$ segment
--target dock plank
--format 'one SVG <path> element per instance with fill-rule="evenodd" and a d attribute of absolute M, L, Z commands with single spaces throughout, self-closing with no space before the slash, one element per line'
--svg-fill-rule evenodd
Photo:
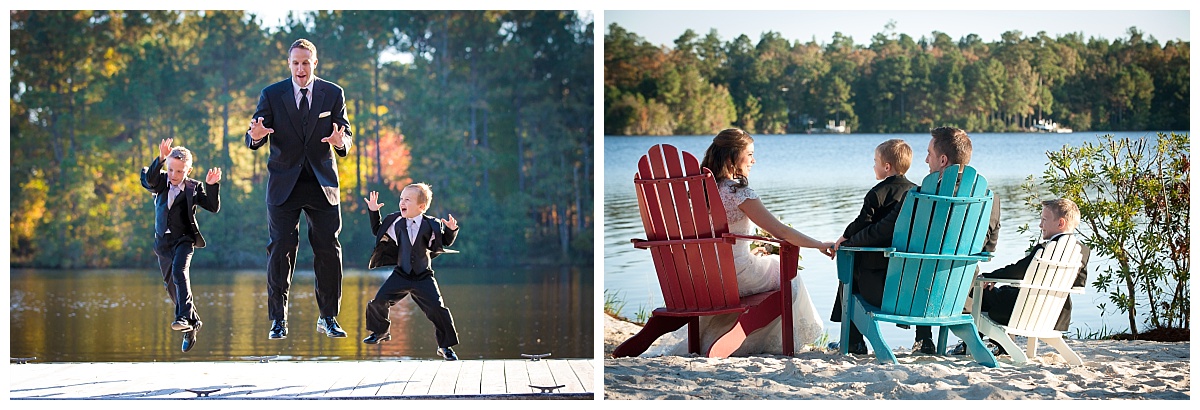
<path fill-rule="evenodd" d="M 481 394 L 481 385 L 484 361 L 463 361 L 458 380 L 454 390 L 454 395 L 477 395 Z"/>
<path fill-rule="evenodd" d="M 504 394 L 508 393 L 505 372 L 505 361 L 485 361 L 482 366 L 482 370 L 480 386 L 480 394 Z"/>
<path fill-rule="evenodd" d="M 504 367 L 505 371 L 504 374 L 506 385 L 506 392 L 510 394 L 519 393 L 531 393 L 533 389 L 529 387 L 530 382 L 530 378 L 527 366 L 528 361 L 504 361 Z"/>
<path fill-rule="evenodd" d="M 324 361 L 218 362 L 84 363 L 33 363 L 10 366 L 9 399 L 16 400 L 59 399 L 289 399 L 392 398 L 434 396 L 438 397 L 483 398 L 511 395 L 516 398 L 596 399 L 592 388 L 595 365 L 590 359 L 562 360 L 470 360 L 449 362 L 438 360 Z M 564 387 L 549 395 L 538 394 L 529 384 L 551 386 L 560 384 Z M 218 390 L 205 398 L 187 390 Z"/>

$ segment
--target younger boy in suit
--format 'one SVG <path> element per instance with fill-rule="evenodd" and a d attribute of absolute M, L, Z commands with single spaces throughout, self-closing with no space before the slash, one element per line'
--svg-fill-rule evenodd
<path fill-rule="evenodd" d="M 429 185 L 417 182 L 404 188 L 400 197 L 400 211 L 389 214 L 381 220 L 379 210 L 383 205 L 377 202 L 379 193 L 373 190 L 366 199 L 376 244 L 369 261 L 368 269 L 392 265 L 396 266 L 391 274 L 381 286 L 373 300 L 369 301 L 365 310 L 366 327 L 372 333 L 362 341 L 368 345 L 390 340 L 389 308 L 410 294 L 418 306 L 435 326 L 438 346 L 437 354 L 449 362 L 458 359 L 451 347 L 459 343 L 450 310 L 444 304 L 431 265 L 431 260 L 446 251 L 445 247 L 453 244 L 458 232 L 457 220 L 450 214 L 448 219 L 440 219 L 423 214 L 428 210 L 433 194 Z"/>
<path fill-rule="evenodd" d="M 141 171 L 141 185 L 153 194 L 155 207 L 155 236 L 154 251 L 159 260 L 160 268 L 166 290 L 175 305 L 174 320 L 169 326 L 174 330 L 183 332 L 182 352 L 189 352 L 194 346 L 202 323 L 196 311 L 190 284 L 190 261 L 195 248 L 205 248 L 205 241 L 200 232 L 195 216 L 197 205 L 215 214 L 220 210 L 219 185 L 221 171 L 218 167 L 210 169 L 202 186 L 199 181 L 187 177 L 192 165 L 192 153 L 184 147 L 171 147 L 172 139 L 161 140 L 159 148 L 160 155 Z"/>
<path fill-rule="evenodd" d="M 839 245 L 866 227 L 879 221 L 895 209 L 900 207 L 906 193 L 916 185 L 908 180 L 904 175 L 911 165 L 912 150 L 902 139 L 891 139 L 880 144 L 876 147 L 874 155 L 874 171 L 876 179 L 882 181 L 868 191 L 858 217 L 847 226 L 842 236 L 834 244 Z M 882 303 L 882 296 L 888 263 L 882 252 L 865 252 L 856 256 L 854 269 L 853 292 L 860 294 L 868 301 L 877 305 Z M 849 352 L 857 354 L 867 354 L 867 347 L 862 334 L 852 323 L 849 340 L 840 343 L 849 343 Z M 842 288 L 839 286 L 830 320 L 834 322 L 841 322 L 841 310 Z"/>

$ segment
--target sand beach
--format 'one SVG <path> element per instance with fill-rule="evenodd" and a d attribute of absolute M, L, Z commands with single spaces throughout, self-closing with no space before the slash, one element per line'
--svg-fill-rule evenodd
<path fill-rule="evenodd" d="M 1042 345 L 1029 365 L 1015 366 L 1008 356 L 999 356 L 1000 367 L 989 368 L 976 364 L 964 356 L 934 356 L 911 354 L 907 347 L 895 347 L 899 365 L 879 365 L 873 355 L 841 356 L 830 350 L 808 348 L 792 357 L 765 355 L 719 359 L 679 356 L 624 358 L 613 359 L 610 351 L 641 328 L 637 325 L 605 315 L 604 399 L 609 400 L 698 399 L 703 400 L 736 400 L 801 399 L 834 400 L 861 399 L 924 400 L 966 399 L 970 400 L 1059 399 L 1185 400 L 1191 399 L 1190 368 L 1190 342 L 1160 342 L 1104 340 L 1067 340 L 1068 344 L 1083 357 L 1084 366 L 1070 366 L 1051 348 Z"/>

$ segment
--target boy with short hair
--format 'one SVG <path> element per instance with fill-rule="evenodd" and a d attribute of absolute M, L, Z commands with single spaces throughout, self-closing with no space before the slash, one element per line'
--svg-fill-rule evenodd
<path fill-rule="evenodd" d="M 199 181 L 187 177 L 192 165 L 192 153 L 184 147 L 171 147 L 172 138 L 161 140 L 159 147 L 160 155 L 141 171 L 141 185 L 153 194 L 156 214 L 154 251 L 158 259 L 166 290 L 175 305 L 174 320 L 169 326 L 174 330 L 183 332 L 182 352 L 189 352 L 195 345 L 202 323 L 196 311 L 190 284 L 190 262 L 194 249 L 206 247 L 195 218 L 196 205 L 216 214 L 220 209 L 219 186 L 221 171 L 218 167 L 210 169 L 202 186 Z"/>
<path fill-rule="evenodd" d="M 847 226 L 842 236 L 834 243 L 838 245 L 865 228 L 879 221 L 901 205 L 906 193 L 916 185 L 908 180 L 905 175 L 911 164 L 912 150 L 902 139 L 891 139 L 880 144 L 876 147 L 874 155 L 874 168 L 875 178 L 882 181 L 868 191 L 858 217 Z M 853 292 L 861 294 L 868 300 L 881 300 L 888 262 L 881 252 L 863 252 L 856 256 L 853 283 Z M 849 340 L 840 343 L 849 343 L 849 352 L 857 354 L 867 354 L 867 347 L 862 334 L 852 323 Z M 841 322 L 841 307 L 842 289 L 839 285 L 830 320 L 834 322 Z"/>
<path fill-rule="evenodd" d="M 384 205 L 378 202 L 378 191 L 372 191 L 366 199 L 373 232 L 376 237 L 376 244 L 369 261 L 368 269 L 395 264 L 393 272 L 380 287 L 374 299 L 368 302 L 365 311 L 366 327 L 372 333 L 362 341 L 368 345 L 390 340 L 388 313 L 390 307 L 409 295 L 435 326 L 438 345 L 437 354 L 449 362 L 458 359 L 451 347 L 459 343 L 450 310 L 444 304 L 430 264 L 432 259 L 448 251 L 445 247 L 452 245 L 458 233 L 458 223 L 451 213 L 446 220 L 423 214 L 428 210 L 433 194 L 429 184 L 417 183 L 404 187 L 400 197 L 400 211 L 389 214 L 381 220 L 379 210 Z"/>

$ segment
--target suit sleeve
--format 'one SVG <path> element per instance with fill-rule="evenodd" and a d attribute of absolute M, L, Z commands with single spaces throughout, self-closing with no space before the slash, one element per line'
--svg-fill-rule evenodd
<path fill-rule="evenodd" d="M 267 128 L 273 128 L 273 117 L 267 95 L 265 87 L 260 93 L 259 101 L 255 112 L 250 121 L 256 121 L 259 117 L 263 117 L 263 126 Z M 271 134 L 266 135 L 256 143 L 251 137 L 248 129 L 245 135 L 245 141 L 248 148 L 255 150 L 264 145 L 271 136 Z"/>
<path fill-rule="evenodd" d="M 161 171 L 162 164 L 159 158 L 156 157 L 148 167 L 144 167 L 141 171 L 141 183 L 143 187 L 153 193 L 157 193 L 162 191 L 166 184 L 165 179 Z"/>
<path fill-rule="evenodd" d="M 370 218 L 371 226 L 371 232 L 373 236 L 377 236 L 379 228 L 381 224 L 381 219 L 380 212 L 377 210 L 374 211 L 368 210 L 368 214 Z"/>
<path fill-rule="evenodd" d="M 1079 270 L 1078 276 L 1073 284 L 1073 287 L 1085 287 L 1087 284 L 1087 265 L 1090 254 L 1090 249 L 1088 246 L 1081 244 L 1082 257 L 1081 262 L 1082 264 Z"/>
<path fill-rule="evenodd" d="M 197 205 L 213 213 L 219 212 L 220 208 L 219 183 L 215 184 L 208 184 L 206 183 L 202 185 L 197 185 L 196 200 Z"/>
<path fill-rule="evenodd" d="M 874 190 L 870 190 L 864 197 L 862 208 L 856 219 L 847 226 L 842 236 L 846 238 L 849 238 L 869 225 L 874 215 L 881 207 L 880 194 Z"/>
<path fill-rule="evenodd" d="M 333 147 L 334 151 L 338 156 L 345 157 L 347 156 L 353 142 L 352 138 L 353 134 L 349 123 L 346 119 L 346 113 L 344 91 L 341 87 L 337 88 L 338 96 L 335 101 L 332 111 L 334 116 L 333 123 L 345 128 L 344 146 L 340 149 Z"/>
<path fill-rule="evenodd" d="M 982 251 L 987 252 L 994 252 L 997 245 L 1000 228 L 1000 208 L 997 196 L 993 195 L 992 212 L 990 217 L 988 230 L 984 246 L 982 247 Z"/>
<path fill-rule="evenodd" d="M 459 231 L 459 229 L 443 229 L 442 240 L 442 247 L 451 246 L 454 242 Z"/>
<path fill-rule="evenodd" d="M 891 246 L 892 237 L 899 214 L 902 208 L 901 206 L 895 206 L 883 219 L 867 226 L 842 243 L 841 246 L 864 247 L 886 247 Z"/>
<path fill-rule="evenodd" d="M 1038 245 L 1029 252 L 1025 257 L 1014 263 L 988 273 L 981 274 L 983 278 L 1006 279 L 1023 279 L 1028 268 L 1033 259 L 1039 250 L 1043 248 L 1043 245 Z"/>

